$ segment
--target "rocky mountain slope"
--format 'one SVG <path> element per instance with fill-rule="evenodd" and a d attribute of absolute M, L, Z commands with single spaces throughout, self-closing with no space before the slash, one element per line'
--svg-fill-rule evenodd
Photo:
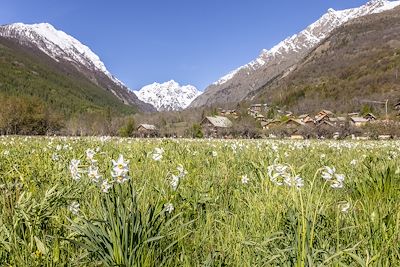
<path fill-rule="evenodd" d="M 250 93 L 265 85 L 283 72 L 288 71 L 296 64 L 302 60 L 306 55 L 322 41 L 329 36 L 330 33 L 350 20 L 370 14 L 378 13 L 395 8 L 396 6 L 400 5 L 400 1 L 372 0 L 361 7 L 338 11 L 331 9 L 318 20 L 299 33 L 288 38 L 269 50 L 263 50 L 259 57 L 253 61 L 233 71 L 208 87 L 203 94 L 193 101 L 190 107 L 209 106 L 222 103 L 232 103 L 240 101 Z"/>
<path fill-rule="evenodd" d="M 144 102 L 152 105 L 159 111 L 178 111 L 184 109 L 189 106 L 192 101 L 202 93 L 193 86 L 191 85 L 182 86 L 178 83 L 172 80 L 161 84 L 159 83 L 154 83 L 150 85 L 145 86 L 139 91 L 135 92 L 140 100 Z"/>
<path fill-rule="evenodd" d="M 301 62 L 294 66 L 292 71 L 283 73 L 266 85 L 248 96 L 246 100 L 256 102 L 263 101 L 272 105 L 284 106 L 295 113 L 305 113 L 314 112 L 323 108 L 338 112 L 351 112 L 358 111 L 365 106 L 369 106 L 377 111 L 384 113 L 385 106 L 381 102 L 389 101 L 389 112 L 393 111 L 393 105 L 400 100 L 400 7 L 381 13 L 362 17 L 351 21 L 333 31 L 331 35 L 310 52 Z"/>
<path fill-rule="evenodd" d="M 28 25 L 19 23 L 0 26 L 0 38 L 7 47 L 24 52 L 41 58 L 45 55 L 51 59 L 52 65 L 56 65 L 58 70 L 62 70 L 67 75 L 73 73 L 84 77 L 96 87 L 112 94 L 118 99 L 121 104 L 131 106 L 141 111 L 155 111 L 152 106 L 141 101 L 120 81 L 110 73 L 97 55 L 76 39 L 61 31 L 55 29 L 52 25 L 45 23 Z"/>

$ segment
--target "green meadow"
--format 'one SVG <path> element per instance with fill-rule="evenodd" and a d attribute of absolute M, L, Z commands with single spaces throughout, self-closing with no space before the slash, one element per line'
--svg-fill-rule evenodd
<path fill-rule="evenodd" d="M 93 138 L 66 138 L 0 137 L 0 266 L 241 266 L 400 266 L 400 141 L 301 141 L 279 140 L 208 140 Z"/>

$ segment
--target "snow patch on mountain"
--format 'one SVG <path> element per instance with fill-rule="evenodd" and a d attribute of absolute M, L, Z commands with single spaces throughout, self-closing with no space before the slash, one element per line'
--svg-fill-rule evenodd
<path fill-rule="evenodd" d="M 178 83 L 173 80 L 160 84 L 161 83 L 155 83 L 145 86 L 138 91 L 134 91 L 140 100 L 146 103 L 152 104 L 158 111 L 175 111 L 182 110 L 189 106 L 192 101 L 203 92 L 198 91 L 195 86 L 190 85 L 182 86 Z"/>
<path fill-rule="evenodd" d="M 331 8 L 317 21 L 309 26 L 304 30 L 299 33 L 289 37 L 275 46 L 268 50 L 264 49 L 261 53 L 259 57 L 251 62 L 232 71 L 218 80 L 212 85 L 217 86 L 222 85 L 235 78 L 236 74 L 243 70 L 247 70 L 249 76 L 254 71 L 259 69 L 265 65 L 266 63 L 279 57 L 285 58 L 284 57 L 305 49 L 311 49 L 314 47 L 324 39 L 335 29 L 341 26 L 345 23 L 356 18 L 371 14 L 380 13 L 394 8 L 400 5 L 400 1 L 376 0 L 372 0 L 360 7 L 337 11 Z"/>
<path fill-rule="evenodd" d="M 31 24 L 31 25 L 20 23 L 16 23 L 3 26 L 1 26 L 0 36 L 11 38 L 16 38 L 23 41 L 28 41 L 34 44 L 43 52 L 55 60 L 59 62 L 61 59 L 80 64 L 92 70 L 103 72 L 107 76 L 114 82 L 121 87 L 126 87 L 122 82 L 115 77 L 109 72 L 104 64 L 100 59 L 90 48 L 71 36 L 62 31 L 55 29 L 52 25 L 47 23 Z"/>

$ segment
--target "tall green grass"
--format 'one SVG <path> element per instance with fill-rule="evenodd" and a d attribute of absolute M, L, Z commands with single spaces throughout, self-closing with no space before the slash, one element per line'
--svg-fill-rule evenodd
<path fill-rule="evenodd" d="M 95 138 L 40 138 L 0 137 L 0 266 L 400 266 L 400 167 L 399 163 L 400 143 L 394 141 L 380 142 L 290 141 L 150 140 Z M 101 191 L 100 183 L 92 182 L 85 172 L 91 163 L 86 156 L 86 149 L 98 149 L 94 157 L 102 178 L 112 182 L 112 163 L 121 153 L 129 163 L 129 180 L 123 183 L 114 183 L 107 193 Z M 298 188 L 276 184 L 268 174 L 268 167 L 284 163 L 292 176 L 299 175 L 304 181 L 304 186 Z M 323 179 L 321 174 L 325 166 L 335 167 L 337 172 L 345 175 L 343 188 L 332 188 L 330 182 Z M 72 159 L 79 159 L 82 176 L 79 181 L 73 180 L 69 168 Z M 154 148 L 163 148 L 162 158 L 158 161 L 153 159 Z M 171 185 L 173 176 L 180 178 L 175 188 Z M 78 211 L 71 208 L 71 203 L 79 203 Z M 180 165 L 188 172 L 183 175 Z M 244 174 L 249 180 L 242 181 Z"/>

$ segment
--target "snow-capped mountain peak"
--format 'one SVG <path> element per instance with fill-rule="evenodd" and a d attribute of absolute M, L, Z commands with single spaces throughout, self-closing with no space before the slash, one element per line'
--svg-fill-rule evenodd
<path fill-rule="evenodd" d="M 175 111 L 184 109 L 189 106 L 194 99 L 202 93 L 193 86 L 189 85 L 182 86 L 173 80 L 169 81 L 161 84 L 156 82 L 152 84 L 145 86 L 140 90 L 135 92 L 139 99 L 146 103 L 152 104 L 158 111 Z"/>
<path fill-rule="evenodd" d="M 337 11 L 330 7 L 326 13 L 317 21 L 298 34 L 296 34 L 286 39 L 270 49 L 263 49 L 259 57 L 253 61 L 232 71 L 218 80 L 212 85 L 221 85 L 227 82 L 234 77 L 236 73 L 243 69 L 256 69 L 263 66 L 268 61 L 277 56 L 279 56 L 308 47 L 316 45 L 325 38 L 326 38 L 331 31 L 352 19 L 371 14 L 378 13 L 395 8 L 400 5 L 400 1 L 376 0 L 372 0 L 360 7 Z"/>
<path fill-rule="evenodd" d="M 102 72 L 117 84 L 123 87 L 126 86 L 109 72 L 104 64 L 100 59 L 90 48 L 71 36 L 60 30 L 55 29 L 54 26 L 48 23 L 27 24 L 21 23 L 16 23 L 3 26 L 0 32 L 0 36 L 17 38 L 21 40 L 28 38 L 30 42 L 35 43 L 40 50 L 57 61 L 65 60 L 81 64 L 90 69 Z"/>
<path fill-rule="evenodd" d="M 360 7 L 343 10 L 335 10 L 331 8 L 318 20 L 310 25 L 302 31 L 287 38 L 271 48 L 262 50 L 259 57 L 249 63 L 230 72 L 205 89 L 204 94 L 191 103 L 191 107 L 209 106 L 217 103 L 236 102 L 243 100 L 248 94 L 266 84 L 272 79 L 283 72 L 288 70 L 302 59 L 309 52 L 332 33 L 332 31 L 349 21 L 363 16 L 390 10 L 400 5 L 400 0 L 395 1 L 381 0 L 372 0 Z"/>
<path fill-rule="evenodd" d="M 135 94 L 126 86 L 109 72 L 105 65 L 95 53 L 87 46 L 83 44 L 75 38 L 60 30 L 55 29 L 51 24 L 47 23 L 29 24 L 17 23 L 0 26 L 0 37 L 8 39 L 21 45 L 28 48 L 40 51 L 55 61 L 59 65 L 66 69 L 70 70 L 74 69 L 93 83 L 114 95 L 127 105 L 137 106 L 139 110 L 147 112 L 155 111 L 154 107 L 139 100 Z"/>

